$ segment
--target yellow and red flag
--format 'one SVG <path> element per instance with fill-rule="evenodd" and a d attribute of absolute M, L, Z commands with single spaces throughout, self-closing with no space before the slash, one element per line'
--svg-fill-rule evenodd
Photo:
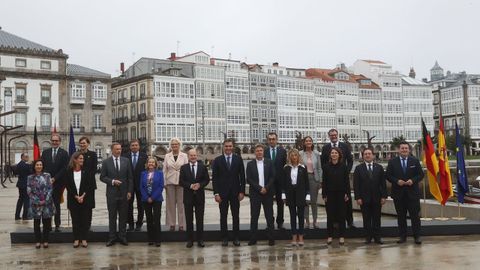
<path fill-rule="evenodd" d="M 423 147 L 424 151 L 423 162 L 427 170 L 427 176 L 429 185 L 429 189 L 431 193 L 437 201 L 442 202 L 442 196 L 437 180 L 437 176 L 439 172 L 439 164 L 436 156 L 434 147 L 430 136 L 427 130 L 425 123 L 422 118 Z"/>
<path fill-rule="evenodd" d="M 447 152 L 446 142 L 443 121 L 442 117 L 440 115 L 440 127 L 438 135 L 438 142 L 439 160 L 439 164 L 440 184 L 439 184 L 442 197 L 441 205 L 445 205 L 447 199 L 453 196 L 452 181 Z"/>

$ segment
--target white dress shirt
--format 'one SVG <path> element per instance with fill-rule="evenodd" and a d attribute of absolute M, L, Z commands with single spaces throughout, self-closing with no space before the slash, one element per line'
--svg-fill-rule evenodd
<path fill-rule="evenodd" d="M 298 166 L 292 166 L 291 173 L 290 172 L 291 181 L 292 185 L 296 185 L 297 184 L 298 170 Z"/>
<path fill-rule="evenodd" d="M 262 188 L 263 187 L 265 186 L 264 169 L 264 163 L 263 159 L 261 160 L 256 160 L 257 169 L 259 177 L 259 184 Z"/>
<path fill-rule="evenodd" d="M 81 196 L 80 192 L 81 176 L 81 170 L 79 171 L 75 171 L 73 172 L 74 182 L 77 190 L 77 194 L 80 196 Z"/>

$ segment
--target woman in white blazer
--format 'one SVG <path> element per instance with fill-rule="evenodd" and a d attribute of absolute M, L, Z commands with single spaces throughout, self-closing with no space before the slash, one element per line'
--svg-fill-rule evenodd
<path fill-rule="evenodd" d="M 178 213 L 178 221 L 179 231 L 184 231 L 185 225 L 185 218 L 183 200 L 183 189 L 179 184 L 180 167 L 188 162 L 188 155 L 180 151 L 182 144 L 178 138 L 172 138 L 170 141 L 170 147 L 171 151 L 165 155 L 165 159 L 163 165 L 163 171 L 165 180 L 166 200 L 166 225 L 170 227 L 170 231 L 174 231 L 176 227 L 177 215 Z"/>

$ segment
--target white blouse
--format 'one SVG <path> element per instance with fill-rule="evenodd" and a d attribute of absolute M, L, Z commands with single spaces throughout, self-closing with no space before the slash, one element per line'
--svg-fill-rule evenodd
<path fill-rule="evenodd" d="M 81 176 L 81 171 L 75 171 L 73 172 L 75 187 L 76 185 L 77 193 L 80 197 L 81 196 L 80 192 Z"/>
<path fill-rule="evenodd" d="M 292 185 L 296 185 L 297 183 L 298 170 L 298 166 L 292 166 L 291 171 L 290 178 L 291 176 L 291 181 Z"/>

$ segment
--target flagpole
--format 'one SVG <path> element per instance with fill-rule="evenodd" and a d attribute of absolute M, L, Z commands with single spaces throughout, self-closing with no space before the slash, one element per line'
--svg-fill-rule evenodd
<path fill-rule="evenodd" d="M 461 208 L 460 203 L 457 198 L 458 215 L 457 217 L 452 217 L 453 220 L 466 220 L 466 217 L 461 216 Z"/>
<path fill-rule="evenodd" d="M 422 181 L 423 183 L 423 212 L 424 212 L 422 216 L 421 220 L 426 221 L 430 221 L 433 219 L 428 217 L 427 216 L 427 211 L 426 194 L 426 181 Z"/>
<path fill-rule="evenodd" d="M 459 169 L 459 157 L 460 157 L 458 153 L 459 151 L 458 142 L 458 138 L 456 138 L 456 154 L 457 160 L 456 164 L 457 174 L 457 184 L 456 182 L 457 188 L 457 192 L 456 196 L 457 198 L 458 216 L 456 217 L 452 217 L 453 220 L 466 220 L 466 217 L 461 216 L 461 208 L 459 198 L 459 194 L 464 192 L 461 189 L 459 183 L 462 174 L 464 173 L 459 173 L 461 169 L 460 167 Z M 455 119 L 456 137 L 457 137 L 459 133 L 458 129 L 457 118 L 457 113 L 455 113 Z"/>
<path fill-rule="evenodd" d="M 444 221 L 450 220 L 449 219 L 448 217 L 444 217 L 444 211 L 445 205 L 442 204 L 441 207 L 441 213 L 440 217 L 435 218 L 435 220 Z"/>

